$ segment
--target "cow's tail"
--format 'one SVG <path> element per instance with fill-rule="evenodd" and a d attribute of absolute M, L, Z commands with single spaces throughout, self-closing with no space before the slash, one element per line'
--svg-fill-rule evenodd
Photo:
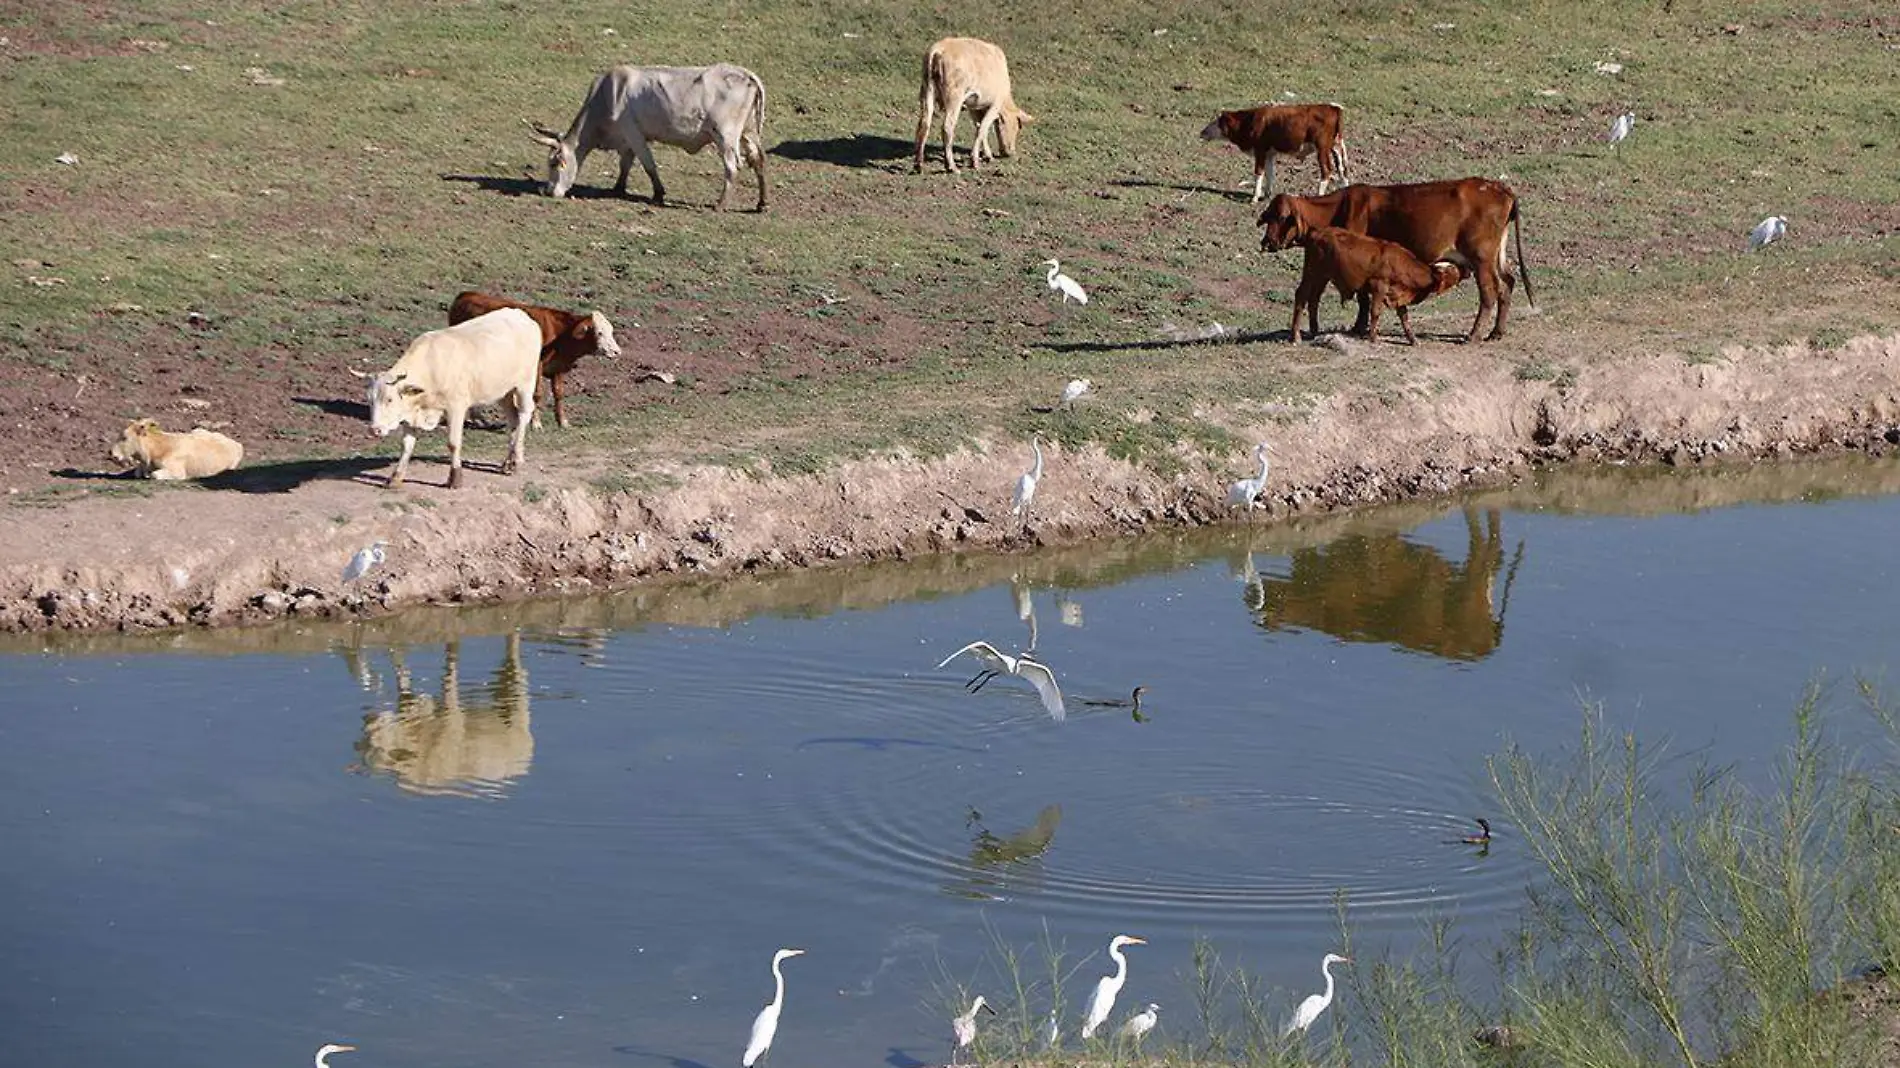
<path fill-rule="evenodd" d="M 755 94 L 752 108 L 748 123 L 757 142 L 761 155 L 764 151 L 764 124 L 766 92 L 762 79 L 755 74 L 748 72 Z"/>
<path fill-rule="evenodd" d="M 1532 308 L 1536 307 L 1527 261 L 1525 257 L 1522 242 L 1522 225 L 1518 203 L 1514 197 L 1510 218 L 1510 223 L 1514 233 L 1518 259 L 1518 272 L 1524 284 L 1526 298 Z"/>

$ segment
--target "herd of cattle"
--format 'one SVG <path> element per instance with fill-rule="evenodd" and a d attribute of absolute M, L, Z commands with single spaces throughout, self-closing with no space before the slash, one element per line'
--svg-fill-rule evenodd
<path fill-rule="evenodd" d="M 1317 334 L 1319 301 L 1329 287 L 1359 304 L 1353 331 L 1376 341 L 1380 311 L 1396 308 L 1406 339 L 1414 342 L 1408 309 L 1475 274 L 1481 304 L 1466 339 L 1472 342 L 1495 309 L 1490 340 L 1503 336 L 1516 280 L 1507 257 L 1506 230 L 1515 230 L 1520 273 L 1525 270 L 1516 194 L 1499 182 L 1479 178 L 1397 185 L 1351 184 L 1342 109 L 1335 104 L 1291 104 L 1222 112 L 1200 133 L 1204 140 L 1227 140 L 1253 156 L 1254 202 L 1272 196 L 1258 219 L 1265 251 L 1304 247 L 1305 262 L 1293 305 L 1292 341 L 1299 341 L 1302 309 Z M 448 424 L 450 488 L 460 485 L 463 423 L 472 406 L 499 403 L 510 418 L 512 433 L 504 474 L 519 467 L 542 378 L 549 379 L 558 425 L 567 426 L 561 381 L 586 354 L 620 355 L 611 324 L 601 312 L 572 313 L 466 291 L 451 305 L 448 327 L 416 337 L 395 365 L 377 375 L 351 370 L 367 380 L 371 429 L 380 436 L 403 429 L 403 450 L 390 485 L 404 481 L 418 431 Z M 696 152 L 711 144 L 720 152 L 725 180 L 714 210 L 723 210 L 742 165 L 756 172 L 759 211 L 767 206 L 764 139 L 765 85 L 756 74 L 730 63 L 698 68 L 617 66 L 597 76 L 565 134 L 528 121 L 534 140 L 548 149 L 545 194 L 559 199 L 571 189 L 589 155 L 598 150 L 619 153 L 617 192 L 623 194 L 636 157 L 651 181 L 653 202 L 664 203 L 665 189 L 651 152 L 653 142 Z M 969 166 L 1015 152 L 1022 127 L 1034 118 L 1015 104 L 1003 50 L 973 38 L 949 38 L 931 45 L 923 61 L 914 164 L 921 171 L 933 119 L 941 109 L 945 167 L 956 172 L 955 130 L 967 108 L 976 124 Z M 198 478 L 230 469 L 241 459 L 242 446 L 206 429 L 171 435 L 144 419 L 130 427 L 113 455 L 158 478 Z M 1321 176 L 1317 196 L 1273 195 L 1274 159 L 1316 156 Z"/>

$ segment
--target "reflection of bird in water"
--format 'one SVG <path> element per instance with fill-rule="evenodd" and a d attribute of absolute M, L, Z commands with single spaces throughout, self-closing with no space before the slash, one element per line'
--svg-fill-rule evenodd
<path fill-rule="evenodd" d="M 806 950 L 786 948 L 776 952 L 772 961 L 772 970 L 775 982 L 775 996 L 758 1014 L 752 1027 L 750 1039 L 742 1060 L 742 1068 L 750 1068 L 766 1054 L 773 1042 L 782 1006 L 785 988 L 781 965 L 784 960 L 803 954 Z"/>
<path fill-rule="evenodd" d="M 1037 646 L 1038 638 L 1038 624 L 1035 612 L 1031 586 L 1021 581 L 1020 575 L 1011 575 L 1011 591 L 1014 599 L 1017 618 L 1027 626 L 1029 638 L 1023 654 L 1033 654 Z"/>
<path fill-rule="evenodd" d="M 1027 652 L 1014 657 L 1002 653 L 987 642 L 975 641 L 944 658 L 937 666 L 939 670 L 958 657 L 968 653 L 989 665 L 966 683 L 966 689 L 975 694 L 994 677 L 1005 674 L 1025 679 L 1035 687 L 1047 712 L 1057 721 L 1065 720 L 1066 712 L 1061 694 L 1051 669 L 1035 659 Z"/>
<path fill-rule="evenodd" d="M 357 1047 L 343 1044 L 326 1044 L 318 1049 L 315 1055 L 314 1062 L 315 1068 L 329 1068 L 327 1058 L 334 1053 L 351 1052 L 356 1051 Z"/>
<path fill-rule="evenodd" d="M 981 825 L 982 814 L 972 808 L 967 823 L 978 828 L 972 843 L 971 866 L 981 869 L 990 869 L 1033 859 L 1043 854 L 1049 847 L 1062 817 L 1062 806 L 1053 804 L 1041 809 L 1033 826 L 1006 837 L 998 837 Z"/>
<path fill-rule="evenodd" d="M 1083 605 L 1079 602 L 1058 595 L 1057 604 L 1061 623 L 1066 626 L 1080 628 L 1084 626 L 1084 614 Z"/>
<path fill-rule="evenodd" d="M 1132 708 L 1132 719 L 1138 723 L 1147 722 L 1149 717 L 1142 715 L 1142 697 L 1148 689 L 1144 686 L 1136 686 L 1128 699 L 1083 699 L 1083 704 L 1094 707 Z"/>
<path fill-rule="evenodd" d="M 964 1051 L 972 1046 L 976 1037 L 976 1020 L 978 1011 L 986 1011 L 995 1016 L 995 1010 L 988 1005 L 984 997 L 979 995 L 974 1000 L 968 1012 L 952 1019 L 953 1039 L 952 1065 L 960 1064 L 960 1058 Z"/>
<path fill-rule="evenodd" d="M 1045 1048 L 1054 1049 L 1060 1045 L 1060 1031 L 1058 1010 L 1052 1007 L 1049 1012 L 1044 1035 Z"/>
<path fill-rule="evenodd" d="M 881 959 L 876 969 L 860 983 L 856 990 L 838 989 L 839 996 L 852 997 L 866 997 L 874 994 L 876 982 L 895 965 L 911 957 L 919 961 L 938 958 L 939 935 L 924 928 L 908 924 L 887 940 L 881 951 Z"/>
<path fill-rule="evenodd" d="M 1244 555 L 1242 564 L 1236 575 L 1243 587 L 1243 601 L 1250 612 L 1258 612 L 1264 610 L 1266 599 L 1265 584 L 1256 566 L 1251 547 Z"/>
<path fill-rule="evenodd" d="M 1138 1042 L 1158 1024 L 1158 1004 L 1150 1002 L 1142 1012 L 1132 1015 L 1124 1024 L 1119 1032 L 1121 1036 Z"/>
<path fill-rule="evenodd" d="M 1106 1021 L 1112 1010 L 1114 1002 L 1127 978 L 1127 962 L 1121 948 L 1130 945 L 1146 945 L 1145 939 L 1119 934 L 1110 943 L 1108 952 L 1116 967 L 1116 972 L 1101 978 L 1092 993 L 1087 1007 L 1082 1035 L 1084 1041 L 1092 1038 L 1096 1030 Z"/>
<path fill-rule="evenodd" d="M 1302 1002 L 1283 1032 L 1283 1036 L 1305 1031 L 1326 1009 L 1331 1003 L 1334 995 L 1335 983 L 1329 967 L 1335 963 L 1351 963 L 1351 959 L 1337 954 L 1329 953 L 1322 958 L 1322 969 L 1326 982 L 1325 993 L 1312 995 Z"/>

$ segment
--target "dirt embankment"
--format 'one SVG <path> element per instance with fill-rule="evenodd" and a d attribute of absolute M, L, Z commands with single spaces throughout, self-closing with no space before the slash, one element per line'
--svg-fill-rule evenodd
<path fill-rule="evenodd" d="M 476 472 L 460 493 L 424 483 L 393 494 L 380 487 L 382 473 L 357 460 L 274 493 L 178 489 L 140 498 L 93 499 L 50 508 L 15 506 L 0 514 L 0 630 L 128 628 L 370 614 L 422 602 L 479 602 L 540 592 L 610 589 L 658 575 L 804 567 L 975 548 L 1012 548 L 1232 518 L 1223 504 L 1226 481 L 1246 474 L 1244 458 L 1182 456 L 1188 475 L 1162 476 L 1091 451 L 1051 454 L 1027 533 L 1008 515 L 1008 494 L 1026 458 L 1016 444 L 924 462 L 899 458 L 852 462 L 814 476 L 757 479 L 725 468 L 672 465 L 650 472 L 667 490 L 608 493 L 588 482 L 595 469 L 584 457 L 534 456 L 528 463 L 535 485 Z M 1564 463 L 1720 463 L 1839 451 L 1887 452 L 1900 446 L 1900 336 L 1859 338 L 1840 347 L 1732 350 L 1704 365 L 1659 358 L 1593 360 L 1571 380 L 1525 380 L 1477 347 L 1413 351 L 1384 346 L 1364 358 L 1409 361 L 1405 387 L 1209 413 L 1245 439 L 1268 438 L 1277 451 L 1261 521 L 1510 482 L 1537 465 Z M 358 549 L 378 539 L 388 542 L 387 563 L 353 586 L 339 580 L 343 566 Z M 421 463 L 422 478 L 438 478 L 441 468 Z"/>

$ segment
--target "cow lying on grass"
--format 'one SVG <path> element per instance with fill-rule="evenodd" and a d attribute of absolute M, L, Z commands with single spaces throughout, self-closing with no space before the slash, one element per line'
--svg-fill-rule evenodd
<path fill-rule="evenodd" d="M 549 381 L 557 424 L 565 430 L 569 425 L 564 410 L 563 379 L 583 356 L 598 352 L 610 359 L 618 359 L 621 353 L 609 320 L 599 311 L 581 314 L 519 302 L 474 291 L 464 291 L 456 297 L 448 312 L 449 324 L 455 325 L 502 308 L 517 308 L 528 314 L 540 327 L 542 343 L 538 373 Z M 534 415 L 536 427 L 541 426 L 538 407 Z M 538 406 L 540 385 L 537 379 L 535 400 Z"/>
<path fill-rule="evenodd" d="M 460 487 L 462 479 L 461 449 L 465 417 L 472 406 L 499 401 L 513 422 L 510 451 L 501 473 L 513 474 L 524 458 L 525 436 L 534 407 L 542 340 L 541 329 L 525 311 L 506 307 L 453 326 L 419 335 L 391 369 L 374 376 L 352 369 L 352 373 L 369 380 L 370 429 L 381 437 L 404 425 L 403 452 L 389 484 L 392 488 L 403 483 L 418 431 L 432 430 L 447 419 L 450 453 L 449 489 Z"/>
<path fill-rule="evenodd" d="M 1348 159 L 1342 128 L 1343 109 L 1333 104 L 1307 104 L 1303 105 L 1274 105 L 1222 112 L 1200 132 L 1203 140 L 1225 139 L 1253 156 L 1255 181 L 1253 203 L 1274 192 L 1274 159 L 1278 154 L 1298 159 L 1317 153 L 1320 173 L 1319 193 L 1323 195 L 1333 186 L 1348 183 Z"/>
<path fill-rule="evenodd" d="M 943 131 L 946 170 L 956 173 L 954 137 L 963 109 L 970 106 L 977 123 L 970 161 L 971 169 L 979 169 L 984 155 L 997 156 L 989 147 L 988 136 L 993 127 L 998 132 L 1001 156 L 1013 156 L 1022 124 L 1033 121 L 1033 116 L 1015 106 L 1004 52 L 995 44 L 975 38 L 945 38 L 930 46 L 924 60 L 915 143 L 914 173 L 922 171 L 926 142 L 935 109 L 944 111 Z"/>
<path fill-rule="evenodd" d="M 125 427 L 122 439 L 110 450 L 114 461 L 131 464 L 138 477 L 160 480 L 188 480 L 213 476 L 238 467 L 243 457 L 243 445 L 226 435 L 198 427 L 187 433 L 170 433 L 161 429 L 154 419 L 139 419 Z"/>
<path fill-rule="evenodd" d="M 1342 303 L 1356 296 L 1367 303 L 1369 310 L 1367 340 L 1377 343 L 1378 324 L 1382 308 L 1395 307 L 1407 342 L 1417 344 L 1409 320 L 1409 308 L 1456 286 L 1466 274 L 1457 264 L 1441 261 L 1428 266 L 1401 245 L 1334 227 L 1310 231 L 1305 237 L 1305 256 L 1301 278 L 1295 293 L 1291 330 L 1292 343 L 1300 342 L 1300 311 L 1307 310 L 1311 333 L 1318 334 L 1318 303 L 1329 285 L 1338 289 Z"/>

